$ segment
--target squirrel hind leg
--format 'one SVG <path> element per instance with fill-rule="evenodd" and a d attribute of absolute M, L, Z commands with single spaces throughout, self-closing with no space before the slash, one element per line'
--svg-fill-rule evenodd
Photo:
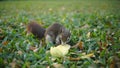
<path fill-rule="evenodd" d="M 40 39 L 39 48 L 43 47 L 42 46 L 42 41 Z"/>

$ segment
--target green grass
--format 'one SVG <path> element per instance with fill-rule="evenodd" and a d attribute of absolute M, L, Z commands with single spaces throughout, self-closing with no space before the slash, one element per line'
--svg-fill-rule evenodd
<path fill-rule="evenodd" d="M 108 67 L 110 66 L 113 58 L 120 50 L 120 9 L 119 4 L 120 6 L 120 1 L 115 0 L 107 1 L 109 0 L 103 1 L 98 1 L 100 0 L 92 1 L 85 0 L 75 1 L 56 1 L 52 0 L 54 1 L 1 1 L 0 4 L 0 67 L 10 67 L 15 65 L 17 67 L 21 67 L 25 68 L 26 67 L 30 67 L 34 68 L 41 67 L 45 68 L 48 66 L 52 67 L 52 64 L 57 62 L 58 63 L 63 64 L 66 68 L 73 67 L 73 68 L 78 67 L 85 68 L 91 66 L 91 64 L 94 64 L 95 66 Z M 51 56 L 50 54 L 46 54 L 46 49 L 42 47 L 40 49 L 38 52 L 34 52 L 28 48 L 31 46 L 39 45 L 39 40 L 36 39 L 33 35 L 27 36 L 26 35 L 26 26 L 29 22 L 31 20 L 35 20 L 40 23 L 40 24 L 46 28 L 51 24 L 55 22 L 59 22 L 69 29 L 70 29 L 72 33 L 71 38 L 70 44 L 71 46 L 75 44 L 79 41 L 82 41 L 84 44 L 84 48 L 82 52 L 87 53 L 94 53 L 95 57 L 94 58 L 79 60 L 81 61 L 71 61 L 68 59 L 66 59 L 65 63 L 61 63 L 63 62 L 62 60 L 58 58 L 59 59 L 55 62 L 51 60 Z M 78 49 L 70 49 L 70 51 L 66 57 L 73 56 L 72 53 L 76 53 L 75 54 L 78 58 L 82 54 L 78 52 Z M 89 38 L 86 35 L 87 35 L 89 31 L 91 34 Z M 105 48 L 103 50 L 100 50 L 101 46 Z M 110 45 L 106 47 L 105 47 L 104 46 L 104 44 Z M 94 61 L 99 61 L 99 63 L 95 63 Z M 19 51 L 23 53 L 21 55 Z M 97 53 L 99 50 L 100 52 L 101 53 Z M 104 43 L 102 44 L 97 44 L 99 43 Z M 83 27 L 87 25 L 87 27 Z"/>

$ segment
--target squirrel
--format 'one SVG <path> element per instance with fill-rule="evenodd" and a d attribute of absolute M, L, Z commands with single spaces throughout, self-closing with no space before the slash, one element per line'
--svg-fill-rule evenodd
<path fill-rule="evenodd" d="M 30 22 L 27 26 L 27 34 L 32 33 L 34 35 L 40 40 L 43 38 L 44 38 L 44 36 L 46 29 L 44 28 L 36 22 L 34 21 L 30 21 Z"/>
<path fill-rule="evenodd" d="M 71 33 L 69 33 L 71 32 L 62 25 L 58 23 L 54 23 L 48 27 L 45 32 L 45 37 L 46 43 L 50 43 L 55 44 L 53 43 L 58 44 L 65 44 L 69 42 Z"/>
<path fill-rule="evenodd" d="M 69 30 L 67 29 L 62 25 L 58 23 L 55 23 L 51 25 L 46 29 L 44 28 L 36 22 L 35 21 L 31 21 L 27 26 L 27 34 L 31 33 L 36 36 L 39 40 L 42 40 L 42 38 L 45 38 L 46 42 L 46 44 L 49 43 L 55 44 L 54 43 L 57 45 L 60 44 L 64 44 L 69 42 L 70 40 L 70 36 L 71 34 Z"/>

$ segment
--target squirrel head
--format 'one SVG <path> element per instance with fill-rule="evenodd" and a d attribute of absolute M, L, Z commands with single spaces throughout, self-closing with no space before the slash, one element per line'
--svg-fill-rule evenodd
<path fill-rule="evenodd" d="M 71 33 L 70 32 L 68 29 L 62 29 L 61 37 L 61 41 L 64 43 L 68 43 L 70 40 Z"/>

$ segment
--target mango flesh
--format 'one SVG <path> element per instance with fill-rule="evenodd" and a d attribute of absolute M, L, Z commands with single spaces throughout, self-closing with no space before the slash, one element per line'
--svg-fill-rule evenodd
<path fill-rule="evenodd" d="M 50 50 L 50 54 L 54 57 L 64 57 L 69 51 L 70 47 L 71 46 L 67 44 L 61 45 L 63 44 L 59 45 L 56 47 L 51 47 Z"/>

